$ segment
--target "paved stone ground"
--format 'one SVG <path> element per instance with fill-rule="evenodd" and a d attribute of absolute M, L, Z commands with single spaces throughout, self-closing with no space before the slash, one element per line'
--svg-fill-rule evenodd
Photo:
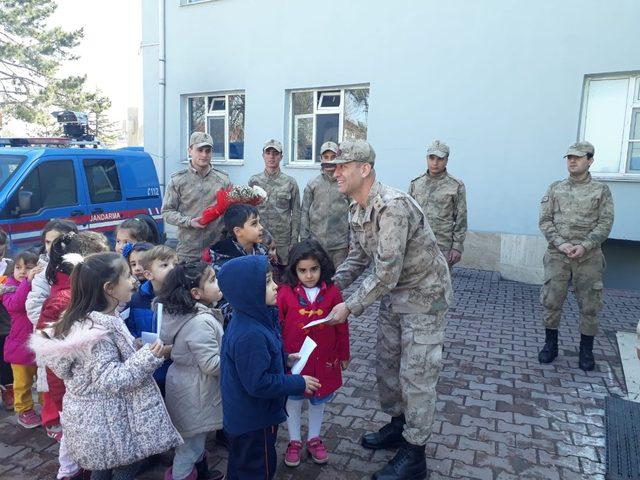
<path fill-rule="evenodd" d="M 457 268 L 454 280 L 457 304 L 449 313 L 443 370 L 439 385 L 438 416 L 427 451 L 432 480 L 457 478 L 500 480 L 523 479 L 604 479 L 605 445 L 603 418 L 604 398 L 609 395 L 625 395 L 624 380 L 615 337 L 617 330 L 633 331 L 640 316 L 640 292 L 607 290 L 601 321 L 602 331 L 595 343 L 597 370 L 586 374 L 577 368 L 578 333 L 577 328 L 577 306 L 572 294 L 566 306 L 561 329 L 561 353 L 552 366 L 537 363 L 537 352 L 543 338 L 538 300 L 539 287 L 502 280 L 497 273 Z M 379 410 L 375 385 L 375 308 L 370 308 L 363 317 L 351 321 L 352 364 L 346 376 L 346 383 L 329 407 L 323 434 L 331 455 L 329 465 L 316 466 L 307 459 L 295 470 L 280 464 L 277 478 L 314 480 L 335 479 L 353 480 L 367 478 L 392 456 L 393 452 L 373 452 L 361 448 L 358 442 L 362 433 L 379 428 L 390 418 Z M 55 478 L 57 446 L 45 436 L 42 429 L 27 431 L 16 425 L 12 416 L 2 414 L 0 421 L 0 477 L 14 480 Z M 213 454 L 213 463 L 223 470 L 226 465 L 226 452 L 211 441 L 209 447 Z M 158 465 L 155 469 L 140 475 L 139 479 L 160 479 L 164 466 Z M 280 431 L 279 451 L 283 456 L 287 441 L 285 428 Z M 172 456 L 166 454 L 160 461 L 169 465 Z"/>

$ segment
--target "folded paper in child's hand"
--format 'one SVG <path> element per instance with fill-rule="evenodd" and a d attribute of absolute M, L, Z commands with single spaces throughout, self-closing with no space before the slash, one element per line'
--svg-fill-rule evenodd
<path fill-rule="evenodd" d="M 292 374 L 300 374 L 307 362 L 311 354 L 318 344 L 309 337 L 306 337 L 304 342 L 299 353 L 300 359 L 292 366 L 291 370 Z"/>
<path fill-rule="evenodd" d="M 151 332 L 142 331 L 141 333 L 141 337 L 140 337 L 144 345 L 145 344 L 151 344 L 155 343 L 158 339 L 158 334 Z"/>

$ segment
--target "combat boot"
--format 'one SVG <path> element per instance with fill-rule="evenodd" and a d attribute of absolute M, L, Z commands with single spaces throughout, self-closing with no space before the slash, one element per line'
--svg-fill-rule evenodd
<path fill-rule="evenodd" d="M 428 473 L 426 465 L 425 445 L 414 445 L 407 442 L 400 448 L 395 456 L 390 460 L 388 464 L 378 471 L 372 476 L 373 480 L 422 480 L 427 478 Z"/>
<path fill-rule="evenodd" d="M 550 363 L 554 361 L 558 354 L 558 329 L 545 329 L 545 343 L 543 347 L 539 353 L 538 358 L 540 363 L 546 364 Z"/>
<path fill-rule="evenodd" d="M 590 336 L 581 334 L 581 338 L 579 354 L 579 366 L 581 370 L 588 371 L 592 371 L 595 367 L 595 363 L 593 353 L 593 346 L 594 336 Z"/>
<path fill-rule="evenodd" d="M 378 432 L 368 433 L 364 434 L 361 439 L 361 443 L 363 447 L 374 450 L 381 449 L 386 449 L 398 447 L 406 443 L 402 434 L 405 421 L 404 413 L 396 417 L 392 417 L 391 422 L 382 427 Z"/>

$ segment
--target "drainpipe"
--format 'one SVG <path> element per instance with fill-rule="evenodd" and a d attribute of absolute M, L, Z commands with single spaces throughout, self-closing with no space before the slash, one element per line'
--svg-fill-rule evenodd
<path fill-rule="evenodd" d="M 166 117 L 165 113 L 166 107 L 166 35 L 166 0 L 159 0 L 159 42 L 158 75 L 159 98 L 158 107 L 158 130 L 159 134 L 158 143 L 159 141 L 158 150 L 160 159 L 159 166 L 160 166 L 159 179 L 161 188 L 164 194 L 166 182 L 166 147 L 165 143 L 166 125 Z"/>

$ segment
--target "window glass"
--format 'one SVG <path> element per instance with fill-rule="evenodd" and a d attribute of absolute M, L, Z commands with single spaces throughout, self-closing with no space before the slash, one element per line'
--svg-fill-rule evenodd
<path fill-rule="evenodd" d="M 316 142 L 315 161 L 319 163 L 321 159 L 320 155 L 322 153 L 319 151 L 323 143 L 330 141 L 338 143 L 339 141 L 339 114 L 335 113 L 336 114 L 318 114 L 316 118 Z"/>
<path fill-rule="evenodd" d="M 217 117 L 208 117 L 208 132 L 211 136 L 213 140 L 213 159 L 225 159 L 225 121 L 224 117 L 215 116 Z"/>
<path fill-rule="evenodd" d="M 313 116 L 308 116 L 302 117 L 300 116 L 295 118 L 295 135 L 294 142 L 296 150 L 296 160 L 306 160 L 311 161 L 313 157 Z"/>
<path fill-rule="evenodd" d="M 11 202 L 11 208 L 15 214 L 23 215 L 37 212 L 44 208 L 53 208 L 77 204 L 77 196 L 75 176 L 72 161 L 68 160 L 46 162 L 40 165 L 28 175 L 12 198 Z"/>
<path fill-rule="evenodd" d="M 351 89 L 345 90 L 345 100 L 343 130 L 343 140 L 367 139 L 367 127 L 369 102 L 369 89 L 360 88 L 362 89 Z"/>
<path fill-rule="evenodd" d="M 338 108 L 340 105 L 340 92 L 318 92 L 319 100 L 318 104 L 318 108 Z"/>
<path fill-rule="evenodd" d="M 204 97 L 195 97 L 188 99 L 189 121 L 189 135 L 193 132 L 197 131 L 201 132 L 205 132 L 205 106 Z"/>
<path fill-rule="evenodd" d="M 638 109 L 634 109 L 632 113 L 632 120 L 630 138 L 628 153 L 628 163 L 630 171 L 639 172 L 640 170 L 640 108 Z"/>
<path fill-rule="evenodd" d="M 228 123 L 229 135 L 229 159 L 243 159 L 244 145 L 245 106 L 245 95 L 229 95 L 229 119 Z"/>
<path fill-rule="evenodd" d="M 300 92 L 298 93 L 293 93 L 293 115 L 308 114 L 313 114 L 313 92 Z"/>
<path fill-rule="evenodd" d="M 25 157 L 16 155 L 10 155 L 0 154 L 0 189 L 4 186 L 20 165 L 24 161 Z"/>
<path fill-rule="evenodd" d="M 615 79 L 591 80 L 589 86 L 585 121 L 584 138 L 596 146 L 596 154 L 594 163 L 590 170 L 600 173 L 619 173 L 620 165 L 621 147 L 623 143 L 624 128 L 629 78 Z"/>
<path fill-rule="evenodd" d="M 85 159 L 83 163 L 88 185 L 91 203 L 99 203 L 119 201 L 122 199 L 122 193 L 115 161 L 110 159 Z"/>

